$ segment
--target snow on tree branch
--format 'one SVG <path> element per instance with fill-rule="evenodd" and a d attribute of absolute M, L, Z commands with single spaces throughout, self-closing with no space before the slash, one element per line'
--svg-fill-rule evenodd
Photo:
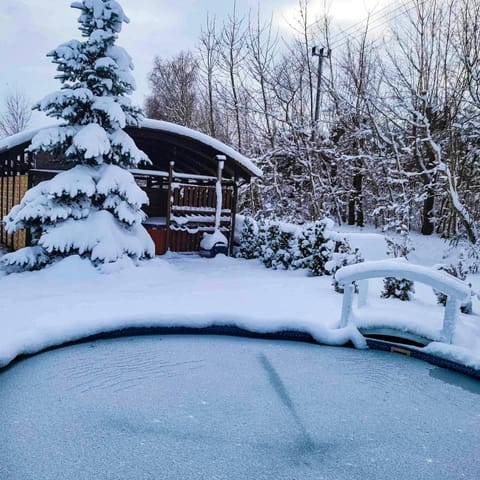
<path fill-rule="evenodd" d="M 129 125 L 137 125 L 142 117 L 141 110 L 133 105 L 127 96 L 135 89 L 132 60 L 126 51 L 114 44 L 123 24 L 130 22 L 116 0 L 83 0 L 73 3 L 72 7 L 80 10 L 79 25 L 84 41 L 73 40 L 63 44 L 48 54 L 56 66 L 62 87 L 60 91 L 47 95 L 35 107 L 49 116 L 64 121 L 59 126 L 43 130 L 34 137 L 29 149 L 33 154 L 46 153 L 60 161 L 64 159 L 76 166 L 30 189 L 21 201 L 4 219 L 8 231 L 12 233 L 25 228 L 30 229 L 32 246 L 4 256 L 0 262 L 7 272 L 37 269 L 67 256 L 77 254 L 88 258 L 105 271 L 112 271 L 112 264 L 124 264 L 125 259 L 138 260 L 154 256 L 154 244 L 142 225 L 145 215 L 140 208 L 148 202 L 148 197 L 137 185 L 133 177 L 125 168 L 136 168 L 141 162 L 148 163 L 148 158 L 122 129 Z"/>

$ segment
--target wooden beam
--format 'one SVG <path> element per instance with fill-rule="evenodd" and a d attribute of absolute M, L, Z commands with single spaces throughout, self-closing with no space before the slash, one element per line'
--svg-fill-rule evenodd
<path fill-rule="evenodd" d="M 175 162 L 171 161 L 169 164 L 168 188 L 167 201 L 167 207 L 166 230 L 166 252 L 170 251 L 171 243 L 171 218 L 172 196 L 173 194 L 172 183 L 174 171 L 173 173 Z"/>
<path fill-rule="evenodd" d="M 234 237 L 236 225 L 236 216 L 238 196 L 238 189 L 237 174 L 235 177 L 233 187 L 233 196 L 231 208 L 231 223 L 230 228 L 229 251 L 229 256 L 233 256 Z"/>
<path fill-rule="evenodd" d="M 222 176 L 225 163 L 226 159 L 226 155 L 216 155 L 216 159 L 218 163 L 217 172 L 217 180 L 215 192 L 216 192 L 216 200 L 215 223 L 215 230 L 221 231 L 220 230 L 221 214 L 223 197 L 222 192 Z"/>

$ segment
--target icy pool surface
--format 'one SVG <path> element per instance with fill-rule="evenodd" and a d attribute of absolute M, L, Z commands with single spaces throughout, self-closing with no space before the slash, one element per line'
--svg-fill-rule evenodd
<path fill-rule="evenodd" d="M 295 343 L 203 336 L 154 336 L 117 339 L 83 344 L 49 352 L 27 359 L 0 374 L 0 480 L 122 480 L 302 479 L 471 479 L 480 479 L 480 382 L 398 355 Z"/>

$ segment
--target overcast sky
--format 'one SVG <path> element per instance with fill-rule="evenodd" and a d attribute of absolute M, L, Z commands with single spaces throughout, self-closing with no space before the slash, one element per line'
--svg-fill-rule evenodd
<path fill-rule="evenodd" d="M 31 101 L 36 101 L 52 91 L 59 89 L 59 82 L 54 80 L 55 68 L 45 54 L 59 44 L 71 39 L 80 37 L 77 27 L 78 10 L 69 8 L 71 0 L 0 0 L 0 104 L 7 91 L 17 88 L 25 92 Z M 183 49 L 195 49 L 200 30 L 208 12 L 221 22 L 229 13 L 234 0 L 119 0 L 131 22 L 121 32 L 118 44 L 126 48 L 133 58 L 138 89 L 134 98 L 140 104 L 148 90 L 147 76 L 152 64 L 153 56 L 169 57 Z M 358 23 L 367 17 L 368 12 L 380 11 L 390 0 L 329 0 L 331 16 L 346 26 Z M 266 16 L 272 14 L 277 27 L 286 35 L 287 23 L 295 14 L 298 0 L 237 0 L 237 9 L 244 13 L 259 6 Z M 311 16 L 319 15 L 323 10 L 324 0 L 310 0 Z M 37 114 L 33 119 L 32 126 L 42 125 L 45 121 Z"/>

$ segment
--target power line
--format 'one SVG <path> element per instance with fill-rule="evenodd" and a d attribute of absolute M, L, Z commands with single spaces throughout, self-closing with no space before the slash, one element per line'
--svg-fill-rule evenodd
<path fill-rule="evenodd" d="M 341 37 L 345 35 L 353 35 L 357 31 L 363 29 L 366 21 L 370 20 L 375 23 L 380 17 L 380 19 L 384 18 L 387 13 L 391 13 L 407 4 L 416 1 L 414 0 L 408 0 L 403 4 L 396 7 L 391 11 L 388 10 L 393 6 L 390 4 L 385 6 L 364 18 L 364 19 L 358 22 L 351 25 L 345 29 L 333 35 L 330 39 L 335 42 Z M 318 23 L 322 20 L 318 20 L 314 24 Z M 351 29 L 352 33 L 348 33 Z"/>
<path fill-rule="evenodd" d="M 378 29 L 398 18 L 416 6 L 418 0 L 409 0 L 389 11 L 389 15 L 384 14 L 380 17 L 378 17 L 368 23 L 369 31 Z M 348 39 L 345 39 L 345 35 L 354 40 L 365 32 L 365 21 L 369 20 L 368 16 L 363 22 L 358 25 L 360 26 L 350 33 L 346 32 L 341 32 L 333 36 L 329 41 L 329 48 L 337 48 L 342 47 L 348 43 Z M 420 5 L 422 5 L 428 0 L 421 0 Z"/>
<path fill-rule="evenodd" d="M 390 23 L 397 18 L 398 18 L 416 6 L 418 0 L 409 0 L 390 10 L 388 14 L 384 14 L 370 22 L 368 18 L 364 20 L 360 27 L 353 32 L 346 35 L 354 40 L 359 36 L 363 35 L 366 26 L 364 21 L 368 21 L 368 29 L 369 31 L 377 29 Z M 346 44 L 349 40 L 344 38 L 340 39 L 337 38 L 332 44 L 337 48 Z M 422 4 L 427 0 L 420 0 Z"/>
<path fill-rule="evenodd" d="M 390 11 L 390 15 L 385 15 L 376 19 L 372 22 L 368 22 L 368 31 L 372 31 L 384 26 L 403 15 L 414 8 L 417 4 L 417 0 L 410 0 L 397 7 Z M 340 33 L 331 38 L 336 38 L 339 40 L 329 41 L 328 43 L 329 47 L 338 49 L 348 44 L 349 40 L 344 38 L 340 40 L 338 36 L 344 33 Z M 344 34 L 354 40 L 365 32 L 365 24 L 362 22 L 361 27 L 350 33 L 346 33 Z M 421 0 L 418 5 L 422 5 L 428 0 Z M 399 12 L 395 15 L 391 16 L 394 12 Z"/>

